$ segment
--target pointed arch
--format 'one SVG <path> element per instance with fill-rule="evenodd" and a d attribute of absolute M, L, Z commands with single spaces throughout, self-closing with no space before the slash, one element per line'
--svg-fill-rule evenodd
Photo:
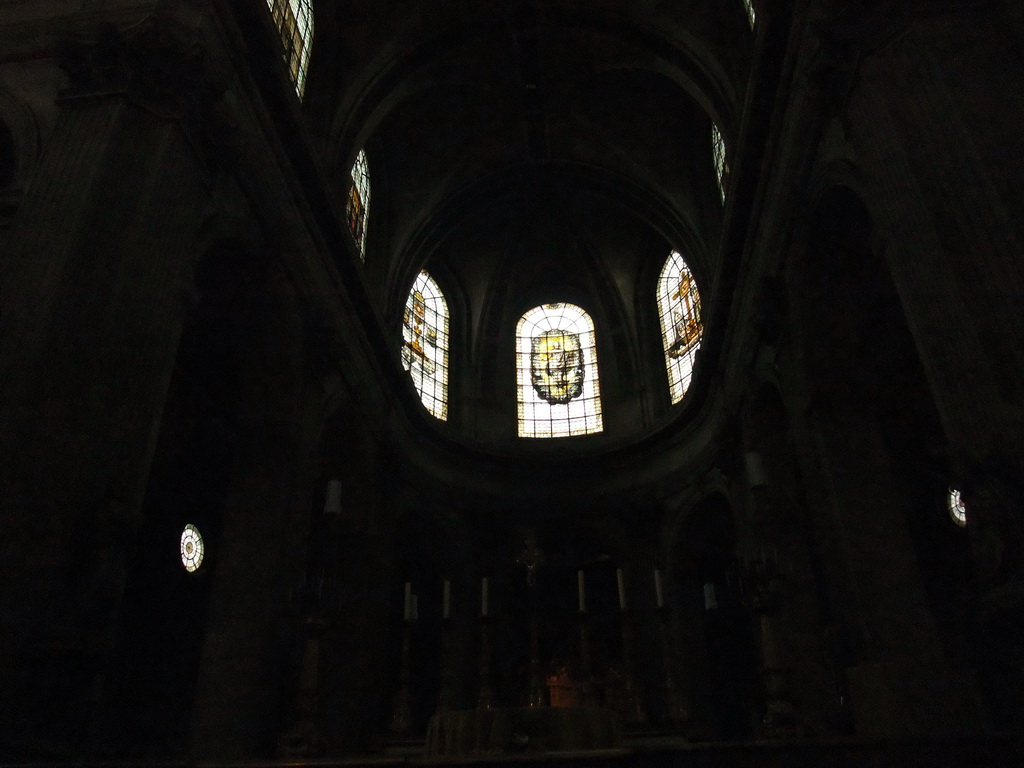
<path fill-rule="evenodd" d="M 443 294 L 437 284 L 426 271 L 421 271 L 414 282 L 408 296 L 403 316 L 402 365 L 409 373 L 421 401 L 431 414 L 441 420 L 447 420 L 448 384 L 449 310 Z"/>
<path fill-rule="evenodd" d="M 284 57 L 293 83 L 300 98 L 303 96 L 314 31 L 312 0 L 266 0 L 279 33 L 284 50 Z"/>
<path fill-rule="evenodd" d="M 370 181 L 367 157 L 364 149 L 359 150 L 350 172 L 351 180 L 348 200 L 346 206 L 350 233 L 358 248 L 361 257 L 365 262 L 366 248 L 366 232 L 370 199 Z"/>
<path fill-rule="evenodd" d="M 672 251 L 660 273 L 657 289 L 657 300 L 672 403 L 678 403 L 684 396 L 691 381 L 696 354 L 701 342 L 703 330 L 699 292 L 694 277 L 679 251 Z"/>
<path fill-rule="evenodd" d="M 603 425 L 597 362 L 594 324 L 588 313 L 576 305 L 565 303 L 551 303 L 535 307 L 524 314 L 516 326 L 517 351 L 516 358 L 517 380 L 518 432 L 520 437 L 550 438 L 590 434 L 602 431 Z"/>

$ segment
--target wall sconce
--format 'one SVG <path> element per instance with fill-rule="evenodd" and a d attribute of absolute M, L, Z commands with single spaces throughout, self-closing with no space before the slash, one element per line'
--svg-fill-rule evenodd
<path fill-rule="evenodd" d="M 325 516 L 335 515 L 339 517 L 342 513 L 341 500 L 342 485 L 340 480 L 333 479 L 328 481 L 327 485 L 325 502 L 323 511 Z"/>
<path fill-rule="evenodd" d="M 748 482 L 752 489 L 761 489 L 767 487 L 767 482 L 761 453 L 757 451 L 748 451 L 745 455 L 745 463 Z"/>

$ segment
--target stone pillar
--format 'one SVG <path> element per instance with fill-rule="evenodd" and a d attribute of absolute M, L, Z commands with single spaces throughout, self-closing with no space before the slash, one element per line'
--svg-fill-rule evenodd
<path fill-rule="evenodd" d="M 110 90 L 85 88 L 65 95 L 59 117 L 11 229 L 0 289 L 0 485 L 0 515 L 4 520 L 4 578 L 0 585 L 4 645 L 0 673 L 6 706 L 0 708 L 0 739 L 66 753 L 81 748 L 98 685 L 97 668 L 109 650 L 161 412 L 182 324 L 184 285 L 205 193 L 200 175 L 178 123 Z"/>
<path fill-rule="evenodd" d="M 1024 390 L 1024 337 L 1019 320 L 1024 272 L 1020 256 L 1023 235 L 1016 212 L 1024 202 L 1020 181 L 1024 167 L 1012 140 L 1024 115 L 1020 69 L 1004 66 L 1017 50 L 1017 42 L 1001 14 L 1005 12 L 994 4 L 922 20 L 865 59 L 845 117 L 849 138 L 857 152 L 880 224 L 889 237 L 885 254 L 960 471 L 1003 453 L 1019 475 L 1024 469 L 1024 411 L 1019 394 Z"/>
<path fill-rule="evenodd" d="M 234 476 L 229 483 L 220 539 L 222 543 L 214 571 L 206 631 L 193 709 L 190 754 L 199 759 L 235 760 L 275 754 L 282 724 L 278 713 L 293 689 L 284 664 L 293 617 L 289 613 L 289 590 L 293 585 L 290 554 L 286 546 L 294 526 L 307 527 L 315 491 L 307 470 L 316 453 L 315 432 L 311 436 L 309 410 L 317 411 L 318 403 L 310 397 L 302 345 L 302 328 L 297 308 L 283 296 L 286 277 L 265 262 L 259 275 L 238 275 L 239 283 L 251 286 L 232 311 L 239 320 L 240 346 L 230 353 L 238 362 L 237 423 L 239 432 Z M 325 629 L 319 635 L 316 659 L 308 663 L 319 666 L 326 652 Z"/>
<path fill-rule="evenodd" d="M 812 482 L 811 504 L 818 508 L 814 529 L 828 563 L 825 574 L 836 604 L 835 627 L 829 630 L 846 653 L 846 677 L 856 732 L 863 736 L 887 737 L 943 733 L 962 728 L 963 717 L 958 692 L 949 690 L 950 676 L 943 657 L 936 625 L 930 612 L 905 517 L 915 504 L 900 484 L 874 420 L 857 406 L 858 392 L 835 381 L 827 400 L 821 395 L 810 417 L 808 438 L 813 441 L 816 467 L 807 471 L 822 474 Z"/>
<path fill-rule="evenodd" d="M 388 484 L 386 455 L 367 425 L 369 420 L 361 418 L 353 401 L 341 406 L 349 411 L 335 415 L 343 426 L 325 436 L 324 454 L 329 457 L 332 476 L 342 482 L 342 513 L 326 521 L 322 545 L 326 608 L 338 618 L 324 634 L 322 646 L 320 726 L 326 755 L 362 754 L 382 743 L 392 694 L 393 674 L 399 658 L 392 644 L 392 630 L 400 624 L 403 606 L 394 599 L 399 581 L 394 562 L 392 527 L 386 499 L 380 489 Z"/>

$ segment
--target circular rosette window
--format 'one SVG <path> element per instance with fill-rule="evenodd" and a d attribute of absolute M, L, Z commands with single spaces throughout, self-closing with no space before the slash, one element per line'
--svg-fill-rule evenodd
<path fill-rule="evenodd" d="M 186 570 L 190 572 L 195 572 L 200 566 L 202 562 L 204 554 L 204 548 L 203 539 L 199 531 L 194 525 L 188 524 L 185 527 L 181 535 L 180 544 L 181 561 Z"/>

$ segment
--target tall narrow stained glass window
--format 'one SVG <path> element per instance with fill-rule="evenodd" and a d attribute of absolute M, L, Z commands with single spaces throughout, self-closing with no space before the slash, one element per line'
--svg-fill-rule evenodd
<path fill-rule="evenodd" d="M 724 202 L 726 193 L 727 181 L 729 170 L 726 158 L 726 150 L 724 140 L 718 126 L 712 122 L 712 146 L 713 158 L 716 175 L 716 179 L 722 202 Z"/>
<path fill-rule="evenodd" d="M 594 323 L 581 307 L 566 303 L 552 303 L 535 307 L 524 314 L 517 325 L 517 377 L 518 433 L 520 437 L 548 438 L 581 435 L 600 432 L 603 426 L 597 363 Z"/>
<path fill-rule="evenodd" d="M 680 253 L 674 250 L 668 258 L 659 277 L 657 292 L 660 321 L 672 402 L 677 403 L 684 397 L 691 380 L 696 353 L 699 348 L 703 331 L 699 293 L 693 276 Z"/>
<path fill-rule="evenodd" d="M 346 206 L 350 232 L 359 250 L 361 258 L 365 260 L 366 246 L 366 231 L 370 198 L 370 184 L 367 159 L 365 151 L 360 149 L 351 170 L 351 182 L 348 200 Z"/>
<path fill-rule="evenodd" d="M 407 301 L 403 316 L 403 335 L 402 358 L 403 367 L 408 370 L 421 401 L 430 413 L 441 421 L 447 419 L 448 388 L 449 314 L 447 304 L 437 284 L 425 271 L 421 271 L 414 282 Z"/>
<path fill-rule="evenodd" d="M 744 4 L 751 27 L 753 28 L 755 24 L 755 11 L 753 5 L 753 0 L 743 0 Z"/>
<path fill-rule="evenodd" d="M 313 16 L 311 0 L 267 0 L 274 21 L 279 31 L 284 51 L 284 56 L 293 83 L 299 96 L 303 95 L 310 53 L 313 40 Z"/>

